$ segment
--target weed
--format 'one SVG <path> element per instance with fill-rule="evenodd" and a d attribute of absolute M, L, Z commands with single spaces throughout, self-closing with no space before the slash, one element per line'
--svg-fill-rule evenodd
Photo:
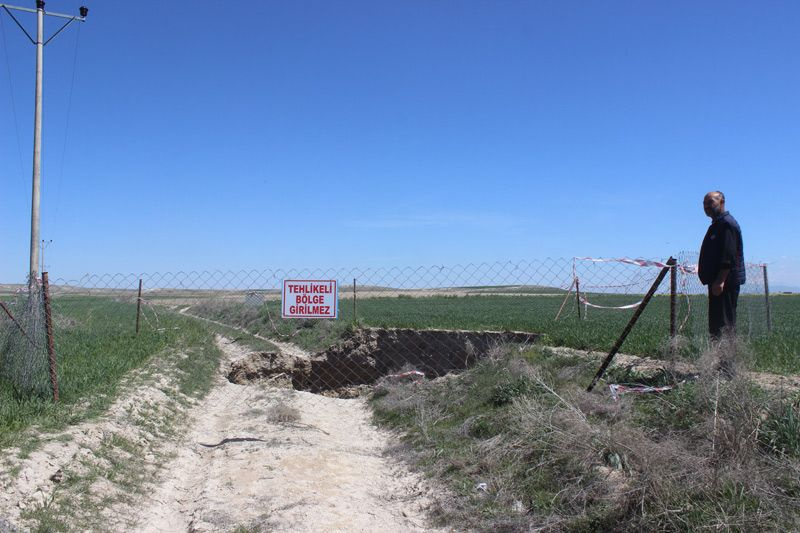
<path fill-rule="evenodd" d="M 771 402 L 764 393 L 743 379 L 718 380 L 714 373 L 667 393 L 612 401 L 607 395 L 588 393 L 573 383 L 592 371 L 582 361 L 561 357 L 551 350 L 539 348 L 525 353 L 485 360 L 455 377 L 418 384 L 382 384 L 370 399 L 377 422 L 404 431 L 404 456 L 444 483 L 450 489 L 436 507 L 435 517 L 444 525 L 481 530 L 695 530 L 711 528 L 727 530 L 790 529 L 800 518 L 797 502 L 800 491 L 800 463 L 788 457 L 792 435 L 797 435 L 796 416 L 775 405 L 765 421 L 763 408 Z M 627 374 L 626 380 L 643 381 L 646 376 Z M 477 483 L 486 483 L 486 490 L 476 490 Z M 759 452 L 769 448 L 770 456 Z"/>
<path fill-rule="evenodd" d="M 530 392 L 533 388 L 532 384 L 527 379 L 521 378 L 505 382 L 494 386 L 492 390 L 491 399 L 491 403 L 496 407 L 502 406 L 511 403 L 514 398 L 518 397 Z"/>
<path fill-rule="evenodd" d="M 301 415 L 299 410 L 282 402 L 280 402 L 270 407 L 267 411 L 267 420 L 271 422 L 280 423 L 288 423 L 300 421 Z"/>
<path fill-rule="evenodd" d="M 762 416 L 763 422 L 760 427 L 759 440 L 770 452 L 783 456 L 784 455 L 800 457 L 800 399 L 793 402 L 778 402 L 774 405 Z"/>

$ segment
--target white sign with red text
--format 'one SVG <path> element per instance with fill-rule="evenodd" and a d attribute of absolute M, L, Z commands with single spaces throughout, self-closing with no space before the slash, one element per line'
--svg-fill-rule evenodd
<path fill-rule="evenodd" d="M 325 318 L 336 319 L 338 315 L 338 289 L 336 280 L 284 280 L 282 295 L 282 318 Z"/>

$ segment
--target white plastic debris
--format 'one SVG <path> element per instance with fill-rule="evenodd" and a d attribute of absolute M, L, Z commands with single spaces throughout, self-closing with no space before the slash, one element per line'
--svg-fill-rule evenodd
<path fill-rule="evenodd" d="M 670 390 L 674 387 L 670 386 L 655 387 L 640 385 L 629 386 L 617 384 L 610 384 L 609 388 L 613 399 L 616 401 L 620 395 L 628 393 L 644 393 L 665 392 Z"/>
<path fill-rule="evenodd" d="M 411 378 L 413 382 L 425 378 L 425 374 L 423 372 L 415 370 L 410 371 L 397 374 L 392 374 L 387 376 L 387 378 L 396 379 Z"/>

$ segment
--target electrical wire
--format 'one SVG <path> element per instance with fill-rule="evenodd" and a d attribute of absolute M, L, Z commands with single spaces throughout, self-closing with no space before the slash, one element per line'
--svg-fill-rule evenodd
<path fill-rule="evenodd" d="M 16 135 L 18 152 L 18 157 L 20 173 L 19 175 L 23 186 L 23 196 L 25 196 L 25 189 L 26 183 L 24 175 L 24 168 L 18 120 L 16 110 L 16 105 L 14 97 L 14 91 L 8 49 L 6 40 L 6 34 L 3 21 L 4 17 L 0 16 L 0 31 L 2 31 L 2 39 L 6 65 L 8 74 L 9 90 L 12 112 Z"/>
<path fill-rule="evenodd" d="M 80 38 L 81 25 L 78 25 L 75 42 L 74 51 L 71 81 L 66 112 L 66 119 L 60 165 L 59 173 L 56 190 L 56 199 L 53 218 L 53 226 L 57 227 L 61 193 L 66 155 L 72 103 L 76 74 L 78 53 Z"/>

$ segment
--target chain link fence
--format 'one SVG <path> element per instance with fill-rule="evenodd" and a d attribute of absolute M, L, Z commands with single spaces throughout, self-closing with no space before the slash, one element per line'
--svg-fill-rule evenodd
<path fill-rule="evenodd" d="M 397 268 L 282 269 L 229 272 L 174 272 L 122 275 L 87 275 L 78 280 L 53 280 L 50 285 L 54 344 L 60 365 L 73 364 L 85 356 L 87 337 L 113 350 L 115 336 L 172 335 L 187 320 L 201 320 L 227 336 L 251 335 L 271 342 L 275 347 L 231 370 L 231 379 L 285 379 L 296 388 L 318 392 L 354 390 L 389 375 L 400 380 L 439 376 L 469 365 L 508 344 L 540 343 L 606 352 L 619 335 L 664 265 L 660 261 L 586 258 L 557 258 L 539 260 Z M 674 293 L 666 277 L 623 347 L 624 352 L 661 357 L 669 345 L 671 322 L 682 339 L 681 350 L 687 355 L 696 354 L 707 342 L 707 293 L 694 272 L 695 254 L 680 254 Z M 26 287 L 5 286 L 0 295 L 7 312 L 0 313 L 0 375 L 21 390 L 39 392 L 48 384 L 45 319 L 38 290 L 30 298 Z M 337 320 L 281 319 L 281 288 L 285 279 L 335 280 L 338 284 L 338 316 Z M 747 341 L 767 335 L 770 324 L 764 265 L 748 265 L 747 279 L 739 301 L 739 333 Z"/>

